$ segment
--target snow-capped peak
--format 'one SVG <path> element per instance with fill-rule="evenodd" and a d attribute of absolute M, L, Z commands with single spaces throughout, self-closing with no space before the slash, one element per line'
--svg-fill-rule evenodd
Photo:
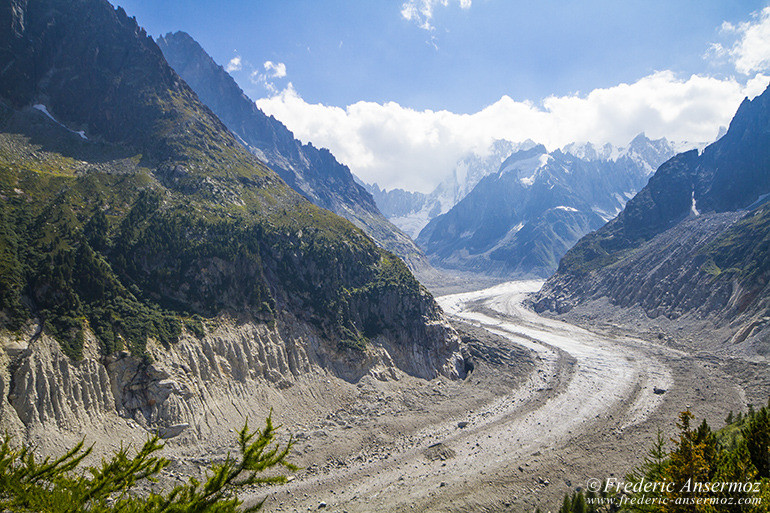
<path fill-rule="evenodd" d="M 602 146 L 595 145 L 590 142 L 586 142 L 582 143 L 571 143 L 565 146 L 561 150 L 562 152 L 583 160 L 612 160 L 613 154 L 617 153 L 617 149 L 608 143 Z"/>
<path fill-rule="evenodd" d="M 526 187 L 531 186 L 534 182 L 538 170 L 546 166 L 553 157 L 548 154 L 544 146 L 539 145 L 528 150 L 516 152 L 506 159 L 501 166 L 499 171 L 498 176 L 514 173 L 520 183 Z"/>

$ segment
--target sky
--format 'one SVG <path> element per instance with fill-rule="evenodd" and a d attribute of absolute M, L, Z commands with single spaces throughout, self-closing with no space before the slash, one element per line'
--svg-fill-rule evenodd
<path fill-rule="evenodd" d="M 216 61 L 225 67 L 261 109 L 282 121 L 301 141 L 327 148 L 363 180 L 389 189 L 395 187 L 428 192 L 451 172 L 456 161 L 469 152 L 484 154 L 495 139 L 533 140 L 553 149 L 575 142 L 626 144 L 639 133 L 681 141 L 708 142 L 729 122 L 743 98 L 759 95 L 770 82 L 770 1 L 705 0 L 691 1 L 544 0 L 538 3 L 513 0 L 236 0 L 215 2 L 200 0 L 117 0 L 153 37 L 181 29 L 193 36 Z"/>

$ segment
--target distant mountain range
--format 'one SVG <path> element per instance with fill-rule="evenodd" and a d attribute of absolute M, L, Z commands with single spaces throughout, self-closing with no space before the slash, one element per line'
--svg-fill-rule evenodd
<path fill-rule="evenodd" d="M 604 301 L 621 310 L 639 309 L 650 319 L 662 319 L 674 330 L 686 327 L 689 336 L 726 343 L 733 348 L 770 354 L 770 207 L 767 203 L 770 191 L 770 88 L 753 100 L 744 100 L 723 137 L 703 150 L 681 153 L 659 167 L 647 185 L 630 201 L 618 217 L 599 230 L 584 237 L 562 259 L 557 273 L 549 279 L 534 301 L 537 310 L 563 313 L 582 308 L 597 312 L 596 303 Z"/>
<path fill-rule="evenodd" d="M 187 82 L 197 95 L 244 145 L 272 169 L 293 189 L 315 204 L 331 211 L 351 221 L 384 248 L 398 255 L 415 271 L 428 272 L 430 267 L 423 253 L 414 242 L 381 214 L 371 195 L 356 182 L 348 167 L 340 164 L 328 150 L 301 143 L 281 122 L 263 112 L 244 93 L 224 68 L 216 63 L 192 37 L 182 31 L 159 37 L 157 42 L 169 64 Z"/>
<path fill-rule="evenodd" d="M 524 143 L 500 165 L 496 172 L 482 176 L 474 188 L 447 212 L 432 219 L 420 232 L 417 241 L 430 257 L 433 264 L 444 268 L 476 272 L 501 277 L 546 277 L 555 271 L 560 258 L 583 235 L 600 227 L 615 216 L 635 193 L 644 186 L 650 174 L 657 166 L 675 153 L 673 145 L 664 139 L 651 140 L 640 133 L 626 148 L 616 148 L 610 145 L 596 147 L 590 144 L 572 145 L 549 153 L 544 146 Z"/>
<path fill-rule="evenodd" d="M 491 145 L 489 153 L 484 156 L 471 152 L 459 159 L 449 177 L 436 186 L 429 194 L 395 189 L 386 192 L 376 184 L 364 184 L 368 191 L 372 194 L 377 205 L 383 214 L 398 227 L 415 239 L 430 220 L 448 211 L 471 191 L 483 177 L 496 171 L 504 160 L 514 152 L 528 149 L 537 145 L 530 140 L 515 144 L 506 140 L 497 140 Z"/>

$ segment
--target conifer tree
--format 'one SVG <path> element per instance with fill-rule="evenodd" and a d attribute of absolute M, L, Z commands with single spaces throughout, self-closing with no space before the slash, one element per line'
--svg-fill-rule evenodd
<path fill-rule="evenodd" d="M 747 448 L 752 462 L 756 468 L 760 478 L 770 478 L 770 413 L 767 408 L 762 408 L 751 417 L 748 422 L 746 427 L 742 429 L 742 434 L 746 442 Z"/>
<path fill-rule="evenodd" d="M 145 480 L 154 481 L 161 470 L 169 465 L 169 460 L 155 455 L 163 446 L 157 436 L 147 441 L 134 457 L 129 457 L 129 448 L 121 448 L 110 460 L 102 460 L 101 465 L 80 469 L 80 464 L 92 451 L 92 447 L 86 448 L 82 441 L 59 458 L 36 458 L 31 447 L 12 448 L 10 436 L 6 436 L 0 445 L 0 510 L 21 513 L 72 513 L 86 511 L 90 513 L 228 513 L 257 511 L 262 507 L 264 500 L 246 509 L 241 509 L 242 503 L 238 496 L 238 491 L 249 485 L 283 483 L 287 478 L 270 470 L 280 466 L 293 470 L 297 468 L 285 460 L 293 444 L 291 440 L 282 448 L 276 441 L 276 431 L 269 416 L 264 428 L 256 432 L 250 432 L 247 423 L 239 433 L 239 457 L 228 456 L 224 463 L 213 466 L 204 484 L 191 477 L 187 484 L 177 486 L 167 493 L 152 492 L 142 497 L 134 491 L 137 483 Z"/>

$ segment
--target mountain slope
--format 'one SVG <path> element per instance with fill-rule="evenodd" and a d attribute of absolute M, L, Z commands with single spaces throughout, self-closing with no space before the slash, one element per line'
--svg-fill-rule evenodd
<path fill-rule="evenodd" d="M 665 140 L 652 141 L 640 134 L 624 151 L 604 147 L 605 156 L 588 146 L 574 146 L 548 153 L 542 145 L 514 153 L 503 162 L 498 172 L 483 178 L 472 191 L 448 212 L 432 220 L 421 232 L 417 240 L 436 266 L 479 272 L 502 277 L 546 277 L 556 269 L 559 259 L 581 236 L 600 227 L 620 211 L 628 199 L 643 186 L 652 167 L 670 156 L 674 152 Z"/>
<path fill-rule="evenodd" d="M 209 56 L 194 39 L 184 32 L 175 32 L 159 38 L 157 42 L 169 64 L 191 86 L 198 96 L 253 153 L 266 162 L 288 185 L 318 206 L 330 210 L 354 223 L 384 248 L 397 254 L 414 270 L 428 270 L 429 266 L 421 250 L 380 213 L 370 194 L 355 181 L 349 169 L 338 162 L 328 150 L 315 148 L 312 144 L 303 144 L 279 121 L 263 113 L 243 92 L 228 73 Z"/>
<path fill-rule="evenodd" d="M 436 303 L 397 257 L 375 246 L 369 238 L 349 222 L 304 200 L 240 144 L 167 63 L 158 47 L 124 11 L 102 0 L 46 0 L 32 3 L 16 0 L 2 6 L 2 54 L 0 60 L 0 193 L 3 197 L 0 320 L 5 329 L 21 330 L 39 318 L 43 334 L 54 336 L 71 357 L 81 358 L 90 335 L 95 334 L 101 355 L 124 349 L 141 356 L 150 338 L 168 346 L 186 335 L 204 336 L 207 323 L 223 316 L 270 327 L 279 338 L 294 330 L 310 331 L 317 351 L 323 349 L 330 363 L 347 359 L 349 367 L 373 365 L 370 340 L 391 350 L 391 358 L 406 371 L 419 375 L 451 374 L 457 337 L 446 327 Z"/>
<path fill-rule="evenodd" d="M 726 134 L 699 154 L 696 150 L 680 154 L 660 167 L 644 189 L 633 198 L 619 216 L 600 230 L 583 238 L 561 261 L 558 272 L 549 280 L 534 301 L 537 309 L 564 312 L 599 298 L 608 298 L 612 304 L 622 307 L 641 307 L 650 318 L 665 316 L 670 319 L 706 319 L 720 330 L 717 339 L 749 344 L 756 341 L 765 351 L 770 350 L 766 317 L 770 294 L 767 285 L 770 274 L 766 254 L 770 227 L 768 209 L 763 203 L 770 190 L 770 94 L 769 89 L 755 99 L 741 104 Z"/>

